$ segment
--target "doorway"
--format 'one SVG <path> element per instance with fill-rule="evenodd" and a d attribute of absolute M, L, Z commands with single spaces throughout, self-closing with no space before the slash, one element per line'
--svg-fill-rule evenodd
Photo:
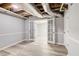
<path fill-rule="evenodd" d="M 45 47 L 43 48 L 47 47 L 48 42 L 47 44 L 48 39 L 47 38 L 47 31 L 48 33 L 47 28 L 47 20 L 38 20 L 40 21 L 36 21 L 34 22 L 34 26 L 35 32 L 34 30 L 35 34 L 35 43 L 41 46 L 41 47 Z"/>

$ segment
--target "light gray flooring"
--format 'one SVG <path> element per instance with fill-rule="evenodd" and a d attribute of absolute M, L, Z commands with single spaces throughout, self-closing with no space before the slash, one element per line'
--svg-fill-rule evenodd
<path fill-rule="evenodd" d="M 63 56 L 67 55 L 67 51 L 65 47 L 61 45 L 59 45 L 47 44 L 47 47 L 43 47 L 38 44 L 34 42 L 30 42 L 24 41 L 20 43 L 8 48 L 4 50 L 0 51 L 0 56 Z"/>

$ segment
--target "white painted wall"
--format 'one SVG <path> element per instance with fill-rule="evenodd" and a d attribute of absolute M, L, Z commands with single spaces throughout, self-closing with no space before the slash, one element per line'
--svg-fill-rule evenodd
<path fill-rule="evenodd" d="M 0 48 L 2 48 L 13 44 L 24 39 L 25 39 L 24 36 L 24 20 L 19 18 L 15 17 L 2 13 L 0 13 Z"/>
<path fill-rule="evenodd" d="M 65 46 L 67 47 L 68 51 L 68 55 L 73 56 L 71 55 L 76 56 L 78 55 L 79 57 L 79 4 L 74 4 L 71 6 L 69 6 L 69 8 L 67 12 L 65 14 L 65 19 L 64 17 L 65 21 L 64 20 L 65 28 L 65 37 L 64 35 L 65 39 Z"/>
<path fill-rule="evenodd" d="M 26 40 L 25 38 L 26 41 L 28 39 L 29 41 L 30 37 L 30 24 L 29 20 L 25 20 L 25 36 Z"/>

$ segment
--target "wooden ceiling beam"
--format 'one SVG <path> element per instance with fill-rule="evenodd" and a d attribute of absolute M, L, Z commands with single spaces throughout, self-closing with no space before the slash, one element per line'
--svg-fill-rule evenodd
<path fill-rule="evenodd" d="M 24 10 L 21 10 L 17 9 L 19 10 L 14 12 L 12 9 L 15 9 L 13 8 L 11 3 L 2 3 L 1 5 L 0 3 L 0 7 L 1 7 L 8 10 L 21 15 L 23 16 L 27 15 L 26 16 L 32 15 L 30 14 Z"/>
<path fill-rule="evenodd" d="M 0 7 L 1 7 L 5 9 L 10 10 L 11 6 L 11 3 L 2 3 L 1 5 L 0 3 Z"/>
<path fill-rule="evenodd" d="M 34 6 L 41 6 L 41 3 L 39 3 Z"/>
<path fill-rule="evenodd" d="M 62 11 L 64 4 L 62 2 L 60 9 L 60 13 Z"/>
<path fill-rule="evenodd" d="M 43 14 L 44 10 L 42 4 L 40 3 L 35 3 L 33 4 L 38 11 L 42 14 Z"/>
<path fill-rule="evenodd" d="M 23 16 L 27 16 L 32 15 L 23 10 L 18 10 L 20 11 L 14 12 Z"/>

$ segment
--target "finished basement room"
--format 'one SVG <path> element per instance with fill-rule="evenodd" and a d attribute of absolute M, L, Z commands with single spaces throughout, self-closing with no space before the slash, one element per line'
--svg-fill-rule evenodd
<path fill-rule="evenodd" d="M 79 56 L 79 35 L 78 37 L 79 33 L 79 15 L 78 17 L 79 13 L 78 14 L 79 10 L 79 4 L 73 3 L 0 3 L 0 56 Z"/>

